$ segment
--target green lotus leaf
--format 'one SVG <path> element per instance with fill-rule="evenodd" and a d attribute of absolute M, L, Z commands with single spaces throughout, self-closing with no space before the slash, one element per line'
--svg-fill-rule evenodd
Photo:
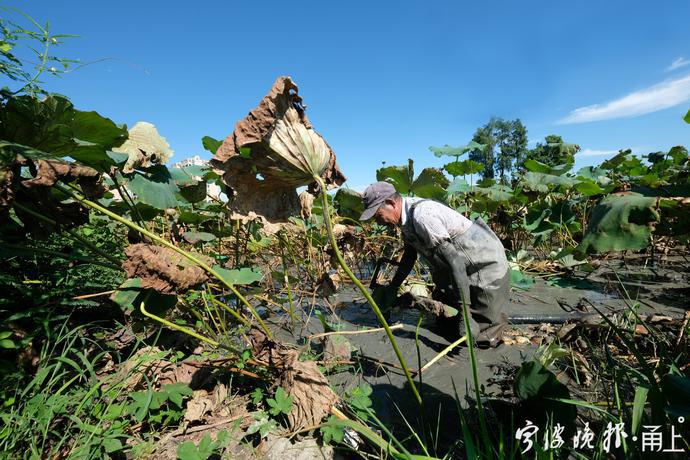
<path fill-rule="evenodd" d="M 475 141 L 471 141 L 466 145 L 456 147 L 452 147 L 446 144 L 445 146 L 441 147 L 436 147 L 432 146 L 428 148 L 436 157 L 449 156 L 453 156 L 458 157 L 462 155 L 471 151 L 478 150 L 482 150 L 486 147 L 484 144 L 480 144 Z"/>
<path fill-rule="evenodd" d="M 138 171 L 129 176 L 129 187 L 134 194 L 136 194 L 138 200 L 155 208 L 160 209 L 167 209 L 177 207 L 179 203 L 175 195 L 179 190 L 167 168 L 163 166 L 158 165 L 147 169 L 145 174 Z"/>
<path fill-rule="evenodd" d="M 334 203 L 339 215 L 358 220 L 364 210 L 364 207 L 361 194 L 351 189 L 345 188 L 340 188 L 335 195 L 334 199 Z"/>
<path fill-rule="evenodd" d="M 201 242 L 209 242 L 215 240 L 216 236 L 210 233 L 206 232 L 199 232 L 187 231 L 189 232 L 184 232 L 182 236 L 185 240 L 191 244 L 195 244 Z"/>
<path fill-rule="evenodd" d="M 418 177 L 412 184 L 412 191 L 416 197 L 431 198 L 439 200 L 444 200 L 446 193 L 446 189 L 449 185 L 449 181 L 443 174 L 441 170 L 434 168 L 425 168 Z"/>
<path fill-rule="evenodd" d="M 459 177 L 454 179 L 452 183 L 448 186 L 447 191 L 448 194 L 459 194 L 471 192 L 472 188 L 469 184 L 464 178 Z"/>
<path fill-rule="evenodd" d="M 218 149 L 222 144 L 223 141 L 218 140 L 213 138 L 209 136 L 204 136 L 202 139 L 202 144 L 205 150 L 206 150 L 215 155 Z"/>
<path fill-rule="evenodd" d="M 233 285 L 241 285 L 250 284 L 261 280 L 263 276 L 261 272 L 258 268 L 225 269 L 219 266 L 214 266 L 213 268 L 224 280 Z"/>
<path fill-rule="evenodd" d="M 597 183 L 590 180 L 583 180 L 575 185 L 575 187 L 582 195 L 586 196 L 590 196 L 597 195 L 605 193 L 605 190 L 598 185 Z"/>
<path fill-rule="evenodd" d="M 566 189 L 570 188 L 575 185 L 578 181 L 572 177 L 555 175 L 529 171 L 523 175 L 520 184 L 526 189 L 545 193 L 553 189 L 559 188 Z"/>
<path fill-rule="evenodd" d="M 392 184 L 398 193 L 405 195 L 409 194 L 413 181 L 413 160 L 408 160 L 408 165 L 404 166 L 390 166 L 381 168 L 377 170 L 376 175 L 377 181 L 384 181 Z"/>
<path fill-rule="evenodd" d="M 484 169 L 484 165 L 480 163 L 470 160 L 465 160 L 463 161 L 457 161 L 449 163 L 444 165 L 444 169 L 453 177 L 458 176 L 463 176 L 469 174 L 475 174 L 480 172 Z"/>
<path fill-rule="evenodd" d="M 649 243 L 654 224 L 659 222 L 660 217 L 658 212 L 655 208 L 656 198 L 643 196 L 637 193 L 623 192 L 610 195 L 604 198 L 593 210 L 585 236 L 577 249 L 579 253 L 599 253 L 609 251 L 634 250 L 645 248 Z"/>

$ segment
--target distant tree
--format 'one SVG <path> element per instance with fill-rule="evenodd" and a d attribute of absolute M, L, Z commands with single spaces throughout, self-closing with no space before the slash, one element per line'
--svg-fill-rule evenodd
<path fill-rule="evenodd" d="M 484 165 L 482 173 L 482 178 L 497 178 L 503 183 L 508 183 L 514 172 L 523 164 L 528 152 L 527 145 L 527 130 L 519 119 L 509 121 L 493 117 L 487 124 L 477 129 L 473 137 L 473 141 L 485 145 L 485 149 L 470 151 L 469 158 Z"/>
<path fill-rule="evenodd" d="M 492 118 L 486 125 L 477 129 L 472 139 L 476 143 L 484 145 L 484 149 L 477 149 L 469 152 L 469 159 L 485 165 L 481 174 L 483 178 L 494 178 L 495 150 L 496 141 L 495 134 L 495 127 L 496 119 Z"/>
<path fill-rule="evenodd" d="M 574 156 L 580 149 L 579 145 L 564 142 L 561 136 L 555 135 L 547 135 L 544 143 L 537 143 L 534 149 L 530 150 L 528 154 L 528 158 L 533 159 L 551 166 L 555 166 L 568 163 L 574 163 Z"/>

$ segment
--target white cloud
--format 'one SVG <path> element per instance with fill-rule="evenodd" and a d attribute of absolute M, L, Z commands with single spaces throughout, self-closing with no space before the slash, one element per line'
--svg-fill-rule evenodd
<path fill-rule="evenodd" d="M 613 150 L 597 149 L 586 148 L 579 151 L 576 155 L 579 157 L 591 157 L 608 156 L 612 156 L 619 153 L 620 149 Z M 632 153 L 637 155 L 647 149 L 637 146 L 629 147 Z M 625 148 L 622 150 L 626 150 L 629 148 Z"/>
<path fill-rule="evenodd" d="M 616 154 L 618 153 L 618 150 L 601 150 L 591 149 L 587 148 L 582 150 L 576 154 L 579 158 L 584 156 L 588 157 L 597 156 L 604 156 Z"/>
<path fill-rule="evenodd" d="M 680 78 L 666 81 L 627 95 L 604 104 L 596 104 L 575 109 L 559 122 L 559 124 L 566 124 L 583 123 L 601 120 L 632 117 L 654 112 L 675 106 L 690 100 L 690 74 Z"/>
<path fill-rule="evenodd" d="M 688 60 L 683 57 L 679 57 L 673 61 L 666 69 L 666 71 L 672 71 L 685 66 L 690 65 L 690 60 Z"/>

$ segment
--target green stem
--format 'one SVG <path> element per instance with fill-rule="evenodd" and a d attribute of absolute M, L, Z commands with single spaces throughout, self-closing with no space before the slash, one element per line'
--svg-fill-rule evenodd
<path fill-rule="evenodd" d="M 212 303 L 213 303 L 219 306 L 235 317 L 237 319 L 243 324 L 246 326 L 250 326 L 249 322 L 236 311 L 225 304 L 219 301 L 212 296 L 211 299 Z"/>
<path fill-rule="evenodd" d="M 483 405 L 481 401 L 480 385 L 478 375 L 478 367 L 476 357 L 474 350 L 474 343 L 475 337 L 472 336 L 471 330 L 469 309 L 462 290 L 460 288 L 460 296 L 462 304 L 463 316 L 466 337 L 468 338 L 467 343 L 471 364 L 473 381 L 475 390 L 475 395 L 480 425 L 481 433 L 487 450 L 491 448 L 488 429 L 486 424 L 486 420 Z"/>
<path fill-rule="evenodd" d="M 201 335 L 194 331 L 188 328 L 178 325 L 158 316 L 155 315 L 149 312 L 145 309 L 145 303 L 148 299 L 149 295 L 147 295 L 140 305 L 140 310 L 143 315 L 171 328 L 196 338 L 215 347 L 219 347 L 220 343 L 214 340 Z"/>
<path fill-rule="evenodd" d="M 418 403 L 422 406 L 422 399 L 415 384 L 388 324 L 380 309 L 365 286 L 360 282 L 347 265 L 340 252 L 332 228 L 326 191 L 326 185 L 321 177 L 314 175 L 314 179 L 318 182 L 321 189 L 323 216 L 330 242 L 337 260 L 340 266 L 362 293 L 376 315 L 380 323 L 384 328 L 402 368 L 412 391 Z"/>
<path fill-rule="evenodd" d="M 122 262 L 111 255 L 106 253 L 73 230 L 69 229 L 66 232 L 97 254 L 103 257 L 119 267 Z M 19 203 L 15 202 L 14 206 L 20 209 L 36 218 L 44 221 L 52 225 L 57 228 L 59 225 L 56 221 L 48 217 L 34 211 Z"/>
<path fill-rule="evenodd" d="M 61 186 L 56 184 L 55 187 L 62 192 L 85 205 L 94 209 L 131 228 L 139 232 L 162 245 L 171 249 L 189 260 L 203 269 L 221 282 L 229 289 L 233 292 L 255 317 L 269 339 L 273 340 L 273 336 L 270 331 L 257 312 L 246 299 L 232 284 L 227 281 L 211 267 L 193 255 L 177 247 L 168 241 L 125 218 L 118 215 L 94 202 L 87 199 L 74 191 L 71 191 Z"/>
<path fill-rule="evenodd" d="M 120 185 L 115 174 L 112 174 L 110 177 L 119 193 L 121 198 L 124 203 L 128 206 L 133 217 L 136 216 L 137 223 L 143 225 L 144 221 L 139 211 L 136 207 L 134 201 L 125 188 Z"/>
<path fill-rule="evenodd" d="M 278 237 L 279 239 L 281 251 L 281 256 L 283 271 L 284 284 L 286 288 L 288 297 L 289 305 L 289 311 L 291 322 L 291 326 L 294 331 L 295 323 L 295 317 L 293 301 L 292 294 L 290 286 L 287 265 L 285 258 L 285 241 L 284 236 L 281 231 Z"/>

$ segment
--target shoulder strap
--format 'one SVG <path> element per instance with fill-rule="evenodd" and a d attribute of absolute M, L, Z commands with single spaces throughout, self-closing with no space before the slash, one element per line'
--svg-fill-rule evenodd
<path fill-rule="evenodd" d="M 419 238 L 414 227 L 413 221 L 413 217 L 414 211 L 417 205 L 423 202 L 428 201 L 430 200 L 426 199 L 423 199 L 413 204 L 410 208 L 408 212 L 407 219 L 407 226 L 411 232 L 413 236 L 417 239 L 419 239 Z"/>

